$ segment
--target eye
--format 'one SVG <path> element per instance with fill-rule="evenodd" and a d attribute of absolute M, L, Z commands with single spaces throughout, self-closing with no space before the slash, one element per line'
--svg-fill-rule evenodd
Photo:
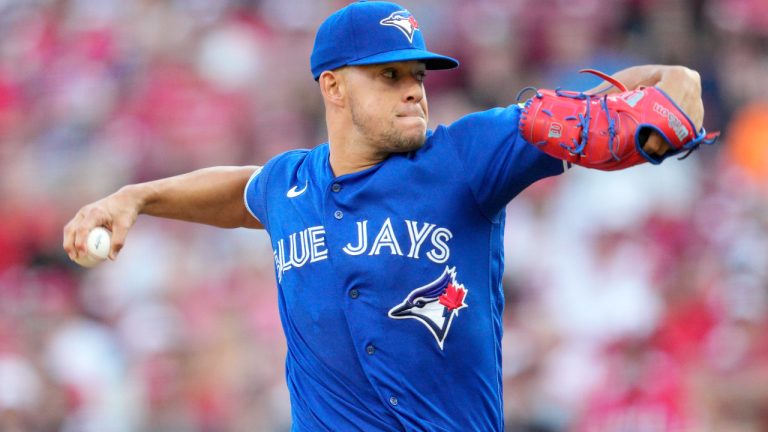
<path fill-rule="evenodd" d="M 422 307 L 427 303 L 422 300 L 419 300 L 414 303 L 416 307 Z"/>
<path fill-rule="evenodd" d="M 396 70 L 395 69 L 387 68 L 389 69 L 384 69 L 382 72 L 382 76 L 387 79 L 397 79 L 398 75 Z"/>
<path fill-rule="evenodd" d="M 416 79 L 420 82 L 424 82 L 424 81 L 426 77 L 427 76 L 426 71 L 420 71 L 415 74 Z"/>

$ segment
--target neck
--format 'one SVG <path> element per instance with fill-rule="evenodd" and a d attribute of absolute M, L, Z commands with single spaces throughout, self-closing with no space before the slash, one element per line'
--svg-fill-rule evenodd
<path fill-rule="evenodd" d="M 364 170 L 381 162 L 387 158 L 388 154 L 377 149 L 355 126 L 350 118 L 337 116 L 327 116 L 327 122 L 329 137 L 330 155 L 329 159 L 331 168 L 336 177 Z"/>
<path fill-rule="evenodd" d="M 332 171 L 336 177 L 364 170 L 373 166 L 385 160 L 387 156 L 386 154 L 376 154 L 366 150 L 369 148 L 365 144 L 341 140 L 336 140 L 331 137 L 329 141 L 330 151 L 329 159 Z"/>

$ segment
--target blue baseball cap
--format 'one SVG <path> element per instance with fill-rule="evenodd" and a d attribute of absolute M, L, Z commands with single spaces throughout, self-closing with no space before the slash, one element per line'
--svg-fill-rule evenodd
<path fill-rule="evenodd" d="M 310 62 L 313 76 L 316 81 L 323 71 L 330 70 L 349 65 L 364 65 L 416 60 L 424 61 L 429 70 L 458 68 L 459 62 L 452 58 L 427 51 L 425 42 L 418 23 L 411 13 L 396 3 L 363 0 L 349 5 L 339 10 L 327 18 L 318 29 Z"/>

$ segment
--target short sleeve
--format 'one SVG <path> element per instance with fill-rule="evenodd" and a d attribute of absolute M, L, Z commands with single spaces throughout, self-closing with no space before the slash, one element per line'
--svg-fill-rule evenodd
<path fill-rule="evenodd" d="M 478 203 L 489 218 L 493 218 L 507 203 L 528 186 L 540 179 L 562 173 L 565 169 L 563 161 L 549 156 L 527 142 L 520 136 L 518 126 L 520 114 L 520 109 L 516 104 L 506 108 L 498 108 L 470 114 L 458 120 L 446 128 L 449 143 L 454 149 L 472 190 Z"/>
<path fill-rule="evenodd" d="M 266 198 L 268 171 L 267 167 L 257 167 L 246 184 L 244 191 L 244 199 L 245 205 L 250 214 L 262 223 L 266 228 L 267 224 L 267 213 Z"/>

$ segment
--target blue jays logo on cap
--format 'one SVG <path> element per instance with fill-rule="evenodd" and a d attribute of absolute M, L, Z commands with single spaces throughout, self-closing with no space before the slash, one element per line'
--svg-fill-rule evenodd
<path fill-rule="evenodd" d="M 428 51 L 419 24 L 411 13 L 398 4 L 382 1 L 359 1 L 348 5 L 329 16 L 318 28 L 310 61 L 313 78 L 317 81 L 323 71 L 336 69 L 345 66 L 367 65 L 409 61 L 423 61 L 428 70 L 456 68 L 459 63 L 456 59 Z"/>
<path fill-rule="evenodd" d="M 469 306 L 464 302 L 468 290 L 456 280 L 456 267 L 446 267 L 442 275 L 435 280 L 410 292 L 404 301 L 390 310 L 388 316 L 395 319 L 416 319 L 423 323 L 434 336 L 441 350 L 454 318 L 458 316 L 458 311 Z"/>
<path fill-rule="evenodd" d="M 380 21 L 380 25 L 392 26 L 398 29 L 405 34 L 410 43 L 413 41 L 413 36 L 415 31 L 419 30 L 418 23 L 411 13 L 406 10 L 402 10 L 400 11 L 394 12 L 388 17 Z"/>

